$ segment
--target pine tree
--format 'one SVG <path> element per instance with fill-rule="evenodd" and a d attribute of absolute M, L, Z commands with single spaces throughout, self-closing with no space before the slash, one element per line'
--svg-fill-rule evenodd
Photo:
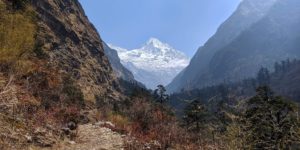
<path fill-rule="evenodd" d="M 277 74 L 281 71 L 280 68 L 281 68 L 279 63 L 277 62 L 275 62 L 274 67 L 276 75 Z"/>
<path fill-rule="evenodd" d="M 257 95 L 249 100 L 247 103 L 248 106 L 244 115 L 244 122 L 245 124 L 244 129 L 247 143 L 246 148 L 253 149 L 290 149 L 292 144 L 299 142 L 299 137 L 297 132 L 299 128 L 297 117 L 297 109 L 296 105 L 279 96 L 274 96 L 274 94 L 269 87 L 265 86 L 257 88 Z"/>
<path fill-rule="evenodd" d="M 199 101 L 195 100 L 185 108 L 185 110 L 184 121 L 189 130 L 199 132 L 203 127 L 203 123 L 207 123 L 209 115 L 209 111 L 206 109 L 205 105 L 200 103 Z"/>
<path fill-rule="evenodd" d="M 270 84 L 270 74 L 268 69 L 263 67 L 259 70 L 259 71 L 257 75 L 257 79 L 259 86 L 265 86 Z"/>
<path fill-rule="evenodd" d="M 158 85 L 156 90 L 154 92 L 154 97 L 158 102 L 163 103 L 164 103 L 164 102 L 169 100 L 169 96 L 170 95 L 166 94 L 166 88 L 162 85 Z"/>

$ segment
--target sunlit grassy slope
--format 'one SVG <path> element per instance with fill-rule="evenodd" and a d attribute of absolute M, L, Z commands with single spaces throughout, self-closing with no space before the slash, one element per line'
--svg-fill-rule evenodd
<path fill-rule="evenodd" d="M 3 66 L 3 64 L 8 64 L 10 68 L 13 67 L 23 68 L 27 66 L 30 62 L 25 57 L 34 49 L 35 43 L 36 26 L 34 20 L 35 16 L 31 7 L 27 7 L 22 10 L 13 10 L 6 5 L 2 0 L 0 0 L 0 57 L 0 62 Z"/>

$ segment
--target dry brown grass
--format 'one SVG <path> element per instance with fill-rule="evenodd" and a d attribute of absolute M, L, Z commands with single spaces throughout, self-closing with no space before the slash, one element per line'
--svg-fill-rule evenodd
<path fill-rule="evenodd" d="M 21 107 L 20 97 L 23 98 L 19 92 L 19 87 L 15 84 L 13 76 L 9 77 L 6 77 L 2 75 L 0 75 L 0 149 L 8 148 L 13 149 L 18 149 L 22 147 L 26 142 L 25 135 L 28 128 L 26 125 L 24 115 L 20 110 L 21 110 L 22 106 Z"/>
<path fill-rule="evenodd" d="M 6 64 L 10 65 L 10 69 L 18 70 L 16 71 L 21 72 L 27 72 L 30 70 L 31 62 L 26 59 L 26 55 L 31 52 L 34 48 L 35 42 L 36 26 L 34 22 L 34 16 L 32 8 L 28 7 L 23 11 L 19 11 L 13 12 L 8 10 L 2 0 L 0 2 L 0 14 L 1 12 L 0 21 L 0 61 L 1 65 Z"/>
<path fill-rule="evenodd" d="M 38 103 L 38 100 L 34 100 L 34 97 L 28 94 L 30 92 L 26 92 L 25 88 L 19 85 L 15 84 L 14 80 L 11 81 L 4 77 L 0 75 L 0 82 L 6 84 L 1 84 L 0 89 L 0 149 L 12 149 L 16 150 L 21 149 L 25 149 L 31 147 L 36 144 L 38 144 L 34 142 L 30 143 L 27 142 L 27 137 L 35 135 L 35 132 L 39 129 L 45 130 L 45 135 L 41 135 L 47 140 L 50 139 L 56 141 L 60 140 L 60 138 L 65 136 L 61 131 L 61 127 L 70 121 L 75 121 L 79 119 L 79 115 L 80 111 L 77 106 L 71 107 L 62 107 L 58 105 L 50 109 L 46 110 Z"/>

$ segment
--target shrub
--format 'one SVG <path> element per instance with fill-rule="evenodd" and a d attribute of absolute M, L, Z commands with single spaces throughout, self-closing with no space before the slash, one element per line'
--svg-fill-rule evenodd
<path fill-rule="evenodd" d="M 48 55 L 47 55 L 43 49 L 43 45 L 42 42 L 38 41 L 35 43 L 35 45 L 33 51 L 36 57 L 40 59 L 44 59 L 47 58 Z"/>
<path fill-rule="evenodd" d="M 274 94 L 268 86 L 264 86 L 257 89 L 257 95 L 250 99 L 247 103 L 248 107 L 247 107 L 243 117 L 243 121 L 244 123 L 243 128 L 245 132 L 245 136 L 247 141 L 246 148 L 255 149 L 291 149 L 291 145 L 299 142 L 299 136 L 297 132 L 299 129 L 299 121 L 297 117 L 297 106 L 292 102 L 290 102 L 282 97 L 278 96 L 274 96 Z"/>
<path fill-rule="evenodd" d="M 8 0 L 12 3 L 12 7 L 14 10 L 18 10 L 26 8 L 26 4 L 30 1 L 28 0 Z"/>
<path fill-rule="evenodd" d="M 71 78 L 72 77 L 66 77 L 64 81 L 64 86 L 62 92 L 67 95 L 67 98 L 65 102 L 70 105 L 74 105 L 75 104 L 82 107 L 85 105 L 84 101 L 84 97 L 82 91 L 77 87 L 76 86 L 74 82 Z"/>
<path fill-rule="evenodd" d="M 113 122 L 116 126 L 124 128 L 129 125 L 129 121 L 128 118 L 122 115 L 115 113 L 111 112 L 110 114 L 109 112 L 108 119 L 109 121 Z"/>

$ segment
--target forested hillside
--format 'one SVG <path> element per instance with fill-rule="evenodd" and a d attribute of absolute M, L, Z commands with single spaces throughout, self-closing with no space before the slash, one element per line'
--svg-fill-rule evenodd
<path fill-rule="evenodd" d="M 296 60 L 288 60 L 274 63 L 274 72 L 269 71 L 267 68 L 261 68 L 258 72 L 256 77 L 247 79 L 237 82 L 227 82 L 217 85 L 189 91 L 183 91 L 171 95 L 169 104 L 175 108 L 176 115 L 181 117 L 187 129 L 199 133 L 203 135 L 210 136 L 224 140 L 225 147 L 229 149 L 254 149 L 252 148 L 264 149 L 270 147 L 277 149 L 283 149 L 287 148 L 296 149 L 299 147 L 299 98 L 298 91 L 299 79 L 298 81 L 300 63 Z M 283 139 L 279 140 L 278 138 L 285 138 L 287 141 Z"/>
<path fill-rule="evenodd" d="M 267 85 L 277 93 L 284 96 L 292 101 L 299 102 L 299 86 L 300 82 L 298 73 L 300 65 L 299 60 L 287 60 L 275 63 L 271 70 L 275 70 L 273 72 L 263 66 L 256 74 L 256 78 L 250 78 L 235 82 L 224 81 L 223 83 L 214 86 L 210 86 L 199 89 L 190 90 L 184 91 L 179 92 L 171 95 L 171 99 L 170 103 L 180 112 L 185 108 L 188 103 L 194 100 L 198 100 L 205 104 L 212 102 L 214 103 L 229 100 L 229 103 L 235 104 L 254 95 L 256 88 L 263 85 Z"/>

